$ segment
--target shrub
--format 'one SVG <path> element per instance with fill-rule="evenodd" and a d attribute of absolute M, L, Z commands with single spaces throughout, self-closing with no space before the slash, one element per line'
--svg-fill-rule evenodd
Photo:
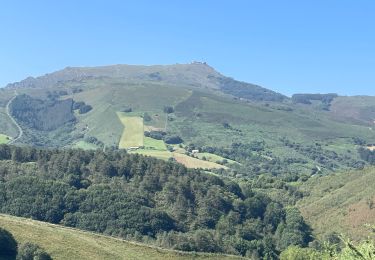
<path fill-rule="evenodd" d="M 39 246 L 32 243 L 26 243 L 22 245 L 21 245 L 19 249 L 19 251 L 17 255 L 17 260 L 50 260 L 52 259 L 50 255 L 47 253 L 41 248 Z"/>
<path fill-rule="evenodd" d="M 12 234 L 8 231 L 2 228 L 0 228 L 0 258 L 9 259 L 11 259 L 15 257 L 17 253 L 17 243 Z"/>

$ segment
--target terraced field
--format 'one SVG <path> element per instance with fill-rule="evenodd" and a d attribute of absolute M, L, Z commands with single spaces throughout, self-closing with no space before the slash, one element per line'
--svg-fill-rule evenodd
<path fill-rule="evenodd" d="M 139 117 L 133 117 L 127 116 L 125 113 L 119 112 L 117 114 L 120 120 L 124 126 L 124 130 L 120 140 L 119 147 L 121 149 L 126 149 L 132 147 L 139 147 L 144 146 L 144 131 L 143 118 Z"/>
<path fill-rule="evenodd" d="M 210 254 L 187 253 L 147 246 L 143 244 L 131 242 L 115 238 L 56 225 L 38 221 L 6 215 L 0 215 L 0 227 L 4 228 L 11 232 L 20 243 L 31 242 L 38 244 L 48 252 L 54 260 L 77 259 L 83 260 L 100 259 L 116 260 L 123 259 L 148 259 L 152 260 L 165 259 L 241 259 L 241 257 Z"/>

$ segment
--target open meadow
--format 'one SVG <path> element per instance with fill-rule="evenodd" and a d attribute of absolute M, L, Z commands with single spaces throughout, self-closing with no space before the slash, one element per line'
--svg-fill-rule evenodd
<path fill-rule="evenodd" d="M 35 243 L 42 247 L 56 260 L 77 259 L 83 260 L 102 259 L 112 260 L 124 259 L 139 260 L 148 259 L 152 260 L 171 259 L 241 259 L 241 257 L 210 254 L 187 253 L 159 248 L 102 235 L 38 221 L 0 214 L 0 227 L 10 231 L 18 241 L 22 243 L 29 242 Z"/>
<path fill-rule="evenodd" d="M 124 149 L 132 147 L 140 147 L 144 145 L 144 131 L 143 118 L 139 117 L 130 117 L 125 115 L 127 114 L 119 112 L 117 114 L 119 118 L 124 126 L 124 130 L 120 140 L 119 147 L 120 149 Z"/>

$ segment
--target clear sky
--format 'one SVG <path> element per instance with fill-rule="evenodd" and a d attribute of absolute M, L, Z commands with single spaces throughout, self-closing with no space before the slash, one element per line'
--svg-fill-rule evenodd
<path fill-rule="evenodd" d="M 360 94 L 375 95 L 375 0 L 297 0 L 293 1 L 265 0 L 151 0 L 115 1 L 111 0 L 93 1 L 78 0 L 50 1 L 29 1 L 5 0 L 0 2 L 0 86 L 23 79 L 28 76 L 37 76 L 69 66 L 91 66 L 113 64 L 164 64 L 187 63 L 193 60 L 205 61 L 225 75 L 241 80 L 257 84 L 287 94 L 302 92 L 337 92 L 341 94 Z"/>

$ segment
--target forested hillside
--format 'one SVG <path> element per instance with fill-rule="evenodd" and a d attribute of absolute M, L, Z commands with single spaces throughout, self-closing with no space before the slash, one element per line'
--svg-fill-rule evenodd
<path fill-rule="evenodd" d="M 0 212 L 45 221 L 154 244 L 164 247 L 188 251 L 217 252 L 251 256 L 262 256 L 275 257 L 290 245 L 306 246 L 312 239 L 309 228 L 305 223 L 297 210 L 293 208 L 284 208 L 280 203 L 273 201 L 263 193 L 257 192 L 246 185 L 240 186 L 234 182 L 194 170 L 189 170 L 180 164 L 162 161 L 137 155 L 129 155 L 122 151 L 94 152 L 79 150 L 43 150 L 0 145 Z"/>

